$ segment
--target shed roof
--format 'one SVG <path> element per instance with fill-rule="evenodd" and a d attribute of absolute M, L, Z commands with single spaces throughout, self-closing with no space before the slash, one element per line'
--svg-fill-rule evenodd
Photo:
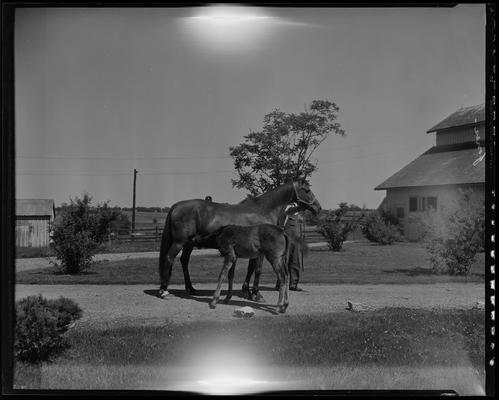
<path fill-rule="evenodd" d="M 468 107 L 461 108 L 450 115 L 427 131 L 429 133 L 454 127 L 466 125 L 475 124 L 475 117 L 478 123 L 485 122 L 485 103 L 477 105 Z"/>
<path fill-rule="evenodd" d="M 475 167 L 473 164 L 478 158 L 478 149 L 475 147 L 470 147 L 447 151 L 440 151 L 438 147 L 433 147 L 397 172 L 375 188 L 375 190 L 381 190 L 399 187 L 431 186 L 436 185 L 463 184 L 485 183 L 485 160 L 480 161 Z"/>
<path fill-rule="evenodd" d="M 16 216 L 47 216 L 55 214 L 55 209 L 54 200 L 50 199 L 16 199 Z"/>

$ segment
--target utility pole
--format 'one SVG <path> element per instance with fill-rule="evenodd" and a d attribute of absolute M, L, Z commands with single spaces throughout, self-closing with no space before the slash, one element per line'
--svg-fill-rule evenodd
<path fill-rule="evenodd" d="M 134 167 L 134 171 L 133 190 L 133 198 L 132 217 L 132 233 L 136 232 L 135 231 L 135 218 L 136 198 L 136 181 L 137 171 Z"/>

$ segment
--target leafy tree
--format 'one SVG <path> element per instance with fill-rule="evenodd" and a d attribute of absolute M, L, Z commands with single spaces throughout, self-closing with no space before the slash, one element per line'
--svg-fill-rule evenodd
<path fill-rule="evenodd" d="M 263 122 L 263 128 L 259 131 L 251 132 L 244 137 L 244 143 L 230 148 L 230 152 L 238 177 L 232 180 L 232 186 L 249 191 L 250 195 L 255 196 L 277 187 L 291 180 L 301 177 L 308 178 L 318 168 L 311 159 L 312 155 L 322 142 L 333 133 L 345 136 L 344 132 L 336 121 L 339 109 L 336 104 L 327 100 L 313 100 L 309 107 L 305 107 L 305 111 L 298 114 L 292 113 L 285 113 L 277 109 L 265 115 Z"/>

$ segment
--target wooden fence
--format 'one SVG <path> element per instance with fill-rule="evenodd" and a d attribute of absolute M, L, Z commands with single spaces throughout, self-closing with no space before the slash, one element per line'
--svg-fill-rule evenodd
<path fill-rule="evenodd" d="M 113 239 L 122 242 L 132 241 L 153 242 L 160 242 L 163 230 L 163 227 L 159 225 L 151 228 L 136 228 L 134 233 L 126 232 L 122 231 Z M 324 237 L 315 230 L 318 229 L 314 226 L 305 226 L 305 239 L 307 243 L 316 243 L 325 241 Z"/>

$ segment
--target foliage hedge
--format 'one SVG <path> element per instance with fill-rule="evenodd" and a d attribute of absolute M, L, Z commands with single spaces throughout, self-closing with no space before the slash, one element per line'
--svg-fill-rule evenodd
<path fill-rule="evenodd" d="M 369 241 L 377 243 L 381 245 L 390 245 L 396 241 L 400 241 L 401 237 L 399 229 L 388 220 L 384 218 L 381 214 L 376 212 L 370 215 L 365 222 L 362 227 L 362 231 L 364 235 Z"/>
<path fill-rule="evenodd" d="M 53 300 L 46 299 L 39 295 L 37 296 L 32 296 L 19 300 L 16 304 L 16 317 L 14 351 L 17 360 L 31 363 L 35 363 L 48 360 L 58 354 L 68 346 L 68 342 L 63 335 L 69 328 L 70 324 L 81 317 L 82 311 L 78 305 L 73 301 L 63 297 Z"/>

